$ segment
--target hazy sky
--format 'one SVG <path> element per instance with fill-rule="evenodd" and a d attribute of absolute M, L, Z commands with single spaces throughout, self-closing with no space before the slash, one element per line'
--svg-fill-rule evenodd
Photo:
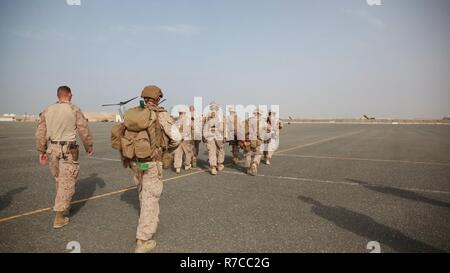
<path fill-rule="evenodd" d="M 110 0 L 81 0 L 81 6 L 69 6 L 65 0 L 1 0 L 0 8 L 0 113 L 37 113 L 54 101 L 57 86 L 67 84 L 72 88 L 75 102 L 84 111 L 115 111 L 115 108 L 101 108 L 100 104 L 120 101 L 138 95 L 145 85 L 155 84 L 164 89 L 168 107 L 178 104 L 193 104 L 193 96 L 203 96 L 205 103 L 213 99 L 223 104 L 280 104 L 281 116 L 320 117 L 359 117 L 363 114 L 380 117 L 442 117 L 450 114 L 450 0 L 382 0 L 382 6 L 369 6 L 365 0 L 272 0 L 203 0 L 166 1 Z"/>

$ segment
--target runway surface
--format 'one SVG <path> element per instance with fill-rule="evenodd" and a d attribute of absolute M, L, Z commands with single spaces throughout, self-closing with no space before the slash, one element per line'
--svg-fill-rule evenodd
<path fill-rule="evenodd" d="M 450 126 L 436 125 L 290 124 L 282 131 L 280 147 L 270 166 L 261 163 L 257 177 L 245 175 L 243 166 L 226 165 L 225 171 L 214 177 L 207 173 L 206 146 L 201 146 L 199 168 L 177 175 L 171 170 L 165 171 L 159 228 L 155 236 L 158 245 L 154 252 L 357 252 L 368 253 L 367 244 L 371 241 L 379 242 L 382 252 L 450 252 Z M 72 241 L 80 242 L 81 252 L 133 252 L 139 205 L 137 192 L 134 188 L 130 172 L 122 168 L 117 151 L 110 148 L 110 129 L 113 124 L 103 123 L 90 124 L 94 137 L 95 157 L 91 159 L 81 156 L 81 169 L 69 225 L 60 230 L 52 229 L 55 184 L 47 167 L 40 167 L 35 149 L 35 123 L 0 123 L 0 252 L 69 252 L 65 246 Z M 231 162 L 231 153 L 227 144 L 226 164 Z"/>

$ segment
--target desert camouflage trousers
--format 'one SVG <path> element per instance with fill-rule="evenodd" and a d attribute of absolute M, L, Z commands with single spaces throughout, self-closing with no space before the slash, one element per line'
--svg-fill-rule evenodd
<path fill-rule="evenodd" d="M 217 167 L 219 163 L 220 164 L 223 164 L 225 157 L 224 144 L 223 140 L 208 139 L 207 142 L 208 155 L 210 167 Z"/>
<path fill-rule="evenodd" d="M 268 143 L 269 144 L 265 144 L 265 148 L 266 148 L 264 152 L 264 157 L 267 159 L 271 159 L 274 153 L 278 148 L 279 144 L 279 139 L 277 138 L 271 138 Z"/>
<path fill-rule="evenodd" d="M 199 148 L 199 146 L 201 141 L 199 140 L 194 140 L 193 152 L 193 156 L 192 161 L 195 162 L 196 162 L 198 157 L 199 151 L 200 146 Z"/>
<path fill-rule="evenodd" d="M 185 167 L 190 165 L 194 155 L 194 145 L 193 141 L 187 140 L 189 141 L 183 141 L 174 152 L 174 167 L 177 168 L 181 168 L 183 161 L 183 155 L 184 157 L 184 163 Z"/>
<path fill-rule="evenodd" d="M 240 151 L 239 141 L 237 140 L 232 140 L 234 141 L 230 141 L 229 144 L 230 144 L 233 157 L 233 158 L 238 159 L 239 157 L 239 149 Z"/>
<path fill-rule="evenodd" d="M 258 166 L 260 163 L 262 155 L 261 146 L 257 146 L 256 148 L 250 148 L 250 150 L 244 153 L 245 159 L 245 165 L 248 169 L 250 167 L 252 163 L 256 163 Z"/>
<path fill-rule="evenodd" d="M 131 168 L 134 173 L 134 181 L 138 190 L 140 205 L 140 210 L 136 238 L 140 240 L 150 240 L 158 227 L 160 207 L 159 209 L 159 201 L 163 189 L 162 174 L 162 162 L 149 162 L 149 170 L 141 170 L 137 167 L 137 163 L 133 162 L 130 164 Z"/>
<path fill-rule="evenodd" d="M 76 181 L 78 177 L 80 169 L 79 162 L 74 160 L 68 149 L 67 145 L 54 144 L 50 144 L 47 150 L 47 154 L 49 158 L 49 167 L 52 174 L 56 181 L 56 193 L 55 202 L 53 210 L 58 212 L 63 211 L 69 208 L 73 196 L 75 192 Z"/>

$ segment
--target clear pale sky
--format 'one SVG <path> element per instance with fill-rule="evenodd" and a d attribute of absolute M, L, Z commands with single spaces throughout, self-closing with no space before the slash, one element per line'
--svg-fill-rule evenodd
<path fill-rule="evenodd" d="M 69 6 L 65 0 L 1 0 L 0 8 L 0 113 L 38 113 L 54 101 L 57 86 L 67 84 L 72 88 L 75 103 L 85 111 L 103 111 L 114 112 L 116 108 L 101 108 L 100 104 L 116 102 L 138 95 L 146 84 L 155 84 L 164 89 L 167 107 L 179 104 L 193 104 L 193 96 L 203 96 L 205 104 L 214 99 L 223 104 L 280 104 L 281 116 L 314 117 L 359 117 L 365 114 L 378 117 L 441 118 L 450 114 L 450 0 L 382 0 L 382 6 L 369 6 L 365 0 L 272 0 L 186 0 L 182 1 L 110 0 L 81 0 L 81 6 Z"/>

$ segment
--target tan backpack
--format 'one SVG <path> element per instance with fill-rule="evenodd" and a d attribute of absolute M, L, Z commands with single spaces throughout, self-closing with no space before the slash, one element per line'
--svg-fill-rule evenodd
<path fill-rule="evenodd" d="M 145 130 L 150 126 L 151 122 L 155 120 L 156 118 L 156 112 L 152 111 L 146 107 L 136 107 L 128 110 L 124 115 L 124 126 L 126 127 L 127 131 L 138 132 Z"/>
<path fill-rule="evenodd" d="M 121 142 L 121 140 L 125 133 L 126 128 L 124 124 L 122 123 L 115 125 L 111 130 L 111 145 L 113 149 L 117 150 L 122 151 Z"/>
<path fill-rule="evenodd" d="M 165 141 L 166 136 L 158 120 L 158 112 L 166 111 L 164 109 L 159 107 L 149 108 L 136 107 L 128 110 L 125 114 L 123 123 L 115 126 L 112 128 L 111 135 L 112 147 L 120 151 L 122 155 L 125 159 L 135 159 L 149 161 L 161 161 L 162 157 L 162 153 L 166 146 Z"/>

